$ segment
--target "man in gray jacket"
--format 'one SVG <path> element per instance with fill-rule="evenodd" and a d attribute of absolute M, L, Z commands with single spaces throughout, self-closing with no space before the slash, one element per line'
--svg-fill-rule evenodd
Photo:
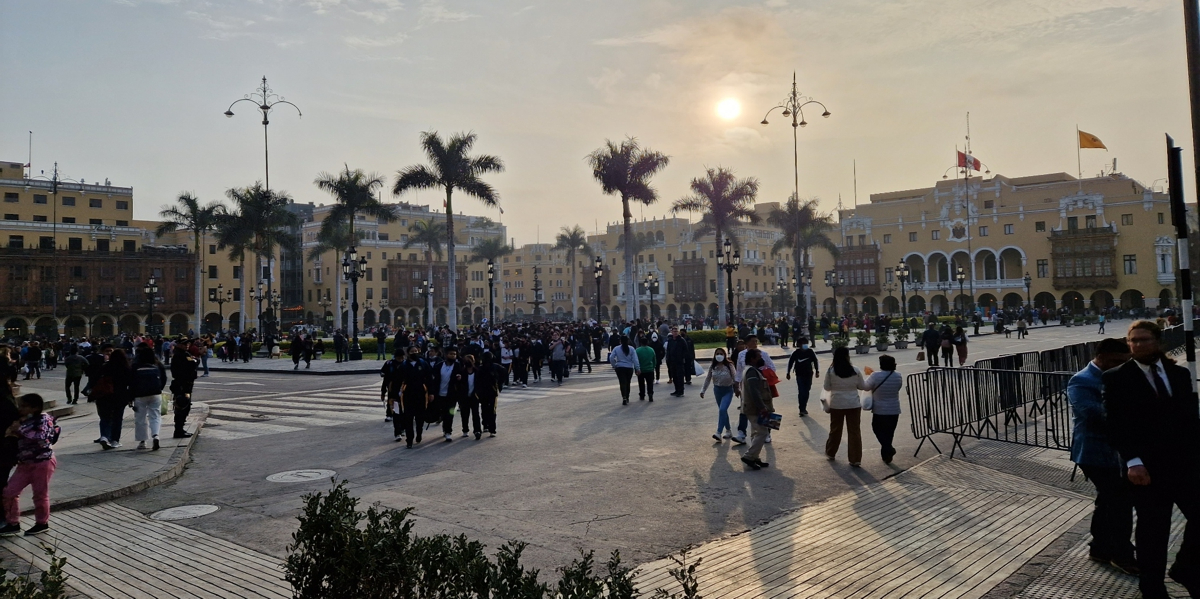
<path fill-rule="evenodd" d="M 770 389 L 760 369 L 765 363 L 760 350 L 751 348 L 744 353 L 746 368 L 742 378 L 742 413 L 749 421 L 751 432 L 751 440 L 747 450 L 740 459 L 754 471 L 770 465 L 760 459 L 760 454 L 770 430 L 767 426 L 759 423 L 759 416 L 768 415 L 774 412 Z"/>

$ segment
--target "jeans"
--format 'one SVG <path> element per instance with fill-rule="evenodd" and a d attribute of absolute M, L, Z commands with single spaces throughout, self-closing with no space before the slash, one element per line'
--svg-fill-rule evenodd
<path fill-rule="evenodd" d="M 1133 530 L 1133 487 L 1122 475 L 1120 468 L 1115 466 L 1110 467 L 1081 464 L 1080 469 L 1094 485 L 1097 492 L 1091 524 L 1091 553 L 1096 556 L 1111 559 L 1132 559 L 1134 555 L 1134 547 L 1130 541 Z"/>
<path fill-rule="evenodd" d="M 26 486 L 32 486 L 35 511 L 35 521 L 39 524 L 48 524 L 50 512 L 49 484 L 57 465 L 55 457 L 44 461 L 18 464 L 15 472 L 6 485 L 3 492 L 3 502 L 7 523 L 11 525 L 19 525 L 20 510 L 19 505 L 19 496 Z"/>
<path fill-rule="evenodd" d="M 830 409 L 831 422 L 829 436 L 826 445 L 825 452 L 827 456 L 835 456 L 840 446 L 843 427 L 848 431 L 848 458 L 851 463 L 860 463 L 862 458 L 862 446 L 860 424 L 860 420 L 862 412 L 861 408 L 852 408 L 850 409 Z"/>
<path fill-rule="evenodd" d="M 615 370 L 619 381 L 621 396 L 623 400 L 628 400 L 630 393 L 631 382 L 634 372 L 633 368 L 625 367 L 616 367 Z"/>
<path fill-rule="evenodd" d="M 812 388 L 813 378 L 806 374 L 798 376 L 797 380 L 798 396 L 798 404 L 799 412 L 802 416 L 808 413 L 807 407 Z"/>
<path fill-rule="evenodd" d="M 201 355 L 201 362 L 205 377 L 206 375 L 207 377 L 210 373 L 208 365 L 208 359 L 209 357 L 207 349 Z"/>
<path fill-rule="evenodd" d="M 70 403 L 74 403 L 78 401 L 80 392 L 80 383 L 82 376 L 75 377 L 67 376 L 65 383 L 65 390 L 68 402 Z M 72 393 L 72 385 L 74 388 L 74 393 Z"/>
<path fill-rule="evenodd" d="M 714 395 L 718 408 L 718 421 L 716 434 L 719 436 L 724 432 L 732 433 L 728 411 L 734 395 L 732 386 L 714 386 Z"/>
<path fill-rule="evenodd" d="M 135 420 L 135 440 L 143 442 L 159 435 L 161 423 L 161 409 L 162 395 L 157 395 L 134 398 Z"/>
<path fill-rule="evenodd" d="M 886 415 L 874 414 L 872 417 L 871 426 L 874 434 L 881 446 L 881 458 L 886 462 L 890 462 L 896 451 L 892 444 L 894 438 L 894 434 L 898 424 L 899 415 Z"/>
<path fill-rule="evenodd" d="M 99 426 L 100 430 L 100 436 L 112 442 L 119 442 L 120 438 L 124 412 L 127 404 L 126 403 L 117 401 L 118 402 L 107 403 L 97 406 L 100 416 Z"/>
<path fill-rule="evenodd" d="M 648 395 L 651 401 L 653 400 L 654 378 L 654 371 L 638 371 L 639 396 L 639 400 Z"/>

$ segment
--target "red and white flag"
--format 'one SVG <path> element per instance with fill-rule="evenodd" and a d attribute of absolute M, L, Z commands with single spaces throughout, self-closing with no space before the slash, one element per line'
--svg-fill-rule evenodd
<path fill-rule="evenodd" d="M 957 166 L 961 168 L 969 168 L 976 171 L 982 171 L 981 162 L 976 158 L 961 151 L 957 151 Z"/>

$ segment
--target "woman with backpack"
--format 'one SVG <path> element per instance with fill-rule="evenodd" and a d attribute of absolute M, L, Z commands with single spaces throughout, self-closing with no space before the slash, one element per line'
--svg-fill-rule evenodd
<path fill-rule="evenodd" d="M 96 441 L 106 450 L 121 447 L 120 440 L 124 410 L 130 402 L 129 389 L 131 374 L 128 359 L 123 349 L 102 346 L 102 352 L 109 351 L 108 359 L 100 369 L 98 381 L 93 387 L 91 397 L 96 402 L 99 415 L 100 438 Z"/>
<path fill-rule="evenodd" d="M 139 346 L 135 351 L 129 394 L 132 398 L 135 415 L 135 438 L 138 442 L 137 449 L 146 449 L 146 442 L 152 439 L 152 449 L 157 451 L 160 447 L 159 434 L 161 422 L 162 391 L 166 385 L 167 378 L 166 369 L 155 353 L 153 349 L 147 346 Z"/>
<path fill-rule="evenodd" d="M 896 371 L 896 359 L 889 355 L 881 355 L 879 358 L 880 370 L 871 374 L 864 385 L 872 392 L 872 404 L 870 409 L 873 413 L 871 424 L 872 431 L 881 445 L 881 456 L 884 464 L 890 464 L 896 452 L 892 444 L 895 432 L 901 412 L 899 395 L 902 385 L 903 376 Z"/>

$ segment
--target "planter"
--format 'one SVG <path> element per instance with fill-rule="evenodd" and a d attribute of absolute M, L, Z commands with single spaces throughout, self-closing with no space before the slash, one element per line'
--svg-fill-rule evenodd
<path fill-rule="evenodd" d="M 907 341 L 896 341 L 895 344 L 895 348 L 899 350 L 900 349 L 907 349 L 909 342 Z"/>
<path fill-rule="evenodd" d="M 1068 327 L 1072 326 L 1074 324 L 1070 321 L 1065 321 L 1061 324 L 1063 324 L 1063 326 Z"/>
<path fill-rule="evenodd" d="M 888 349 L 889 343 L 885 342 L 881 342 L 876 344 L 876 349 L 881 352 L 889 350 Z"/>
<path fill-rule="evenodd" d="M 858 345 L 854 347 L 856 354 L 868 354 L 871 346 L 862 345 Z"/>

